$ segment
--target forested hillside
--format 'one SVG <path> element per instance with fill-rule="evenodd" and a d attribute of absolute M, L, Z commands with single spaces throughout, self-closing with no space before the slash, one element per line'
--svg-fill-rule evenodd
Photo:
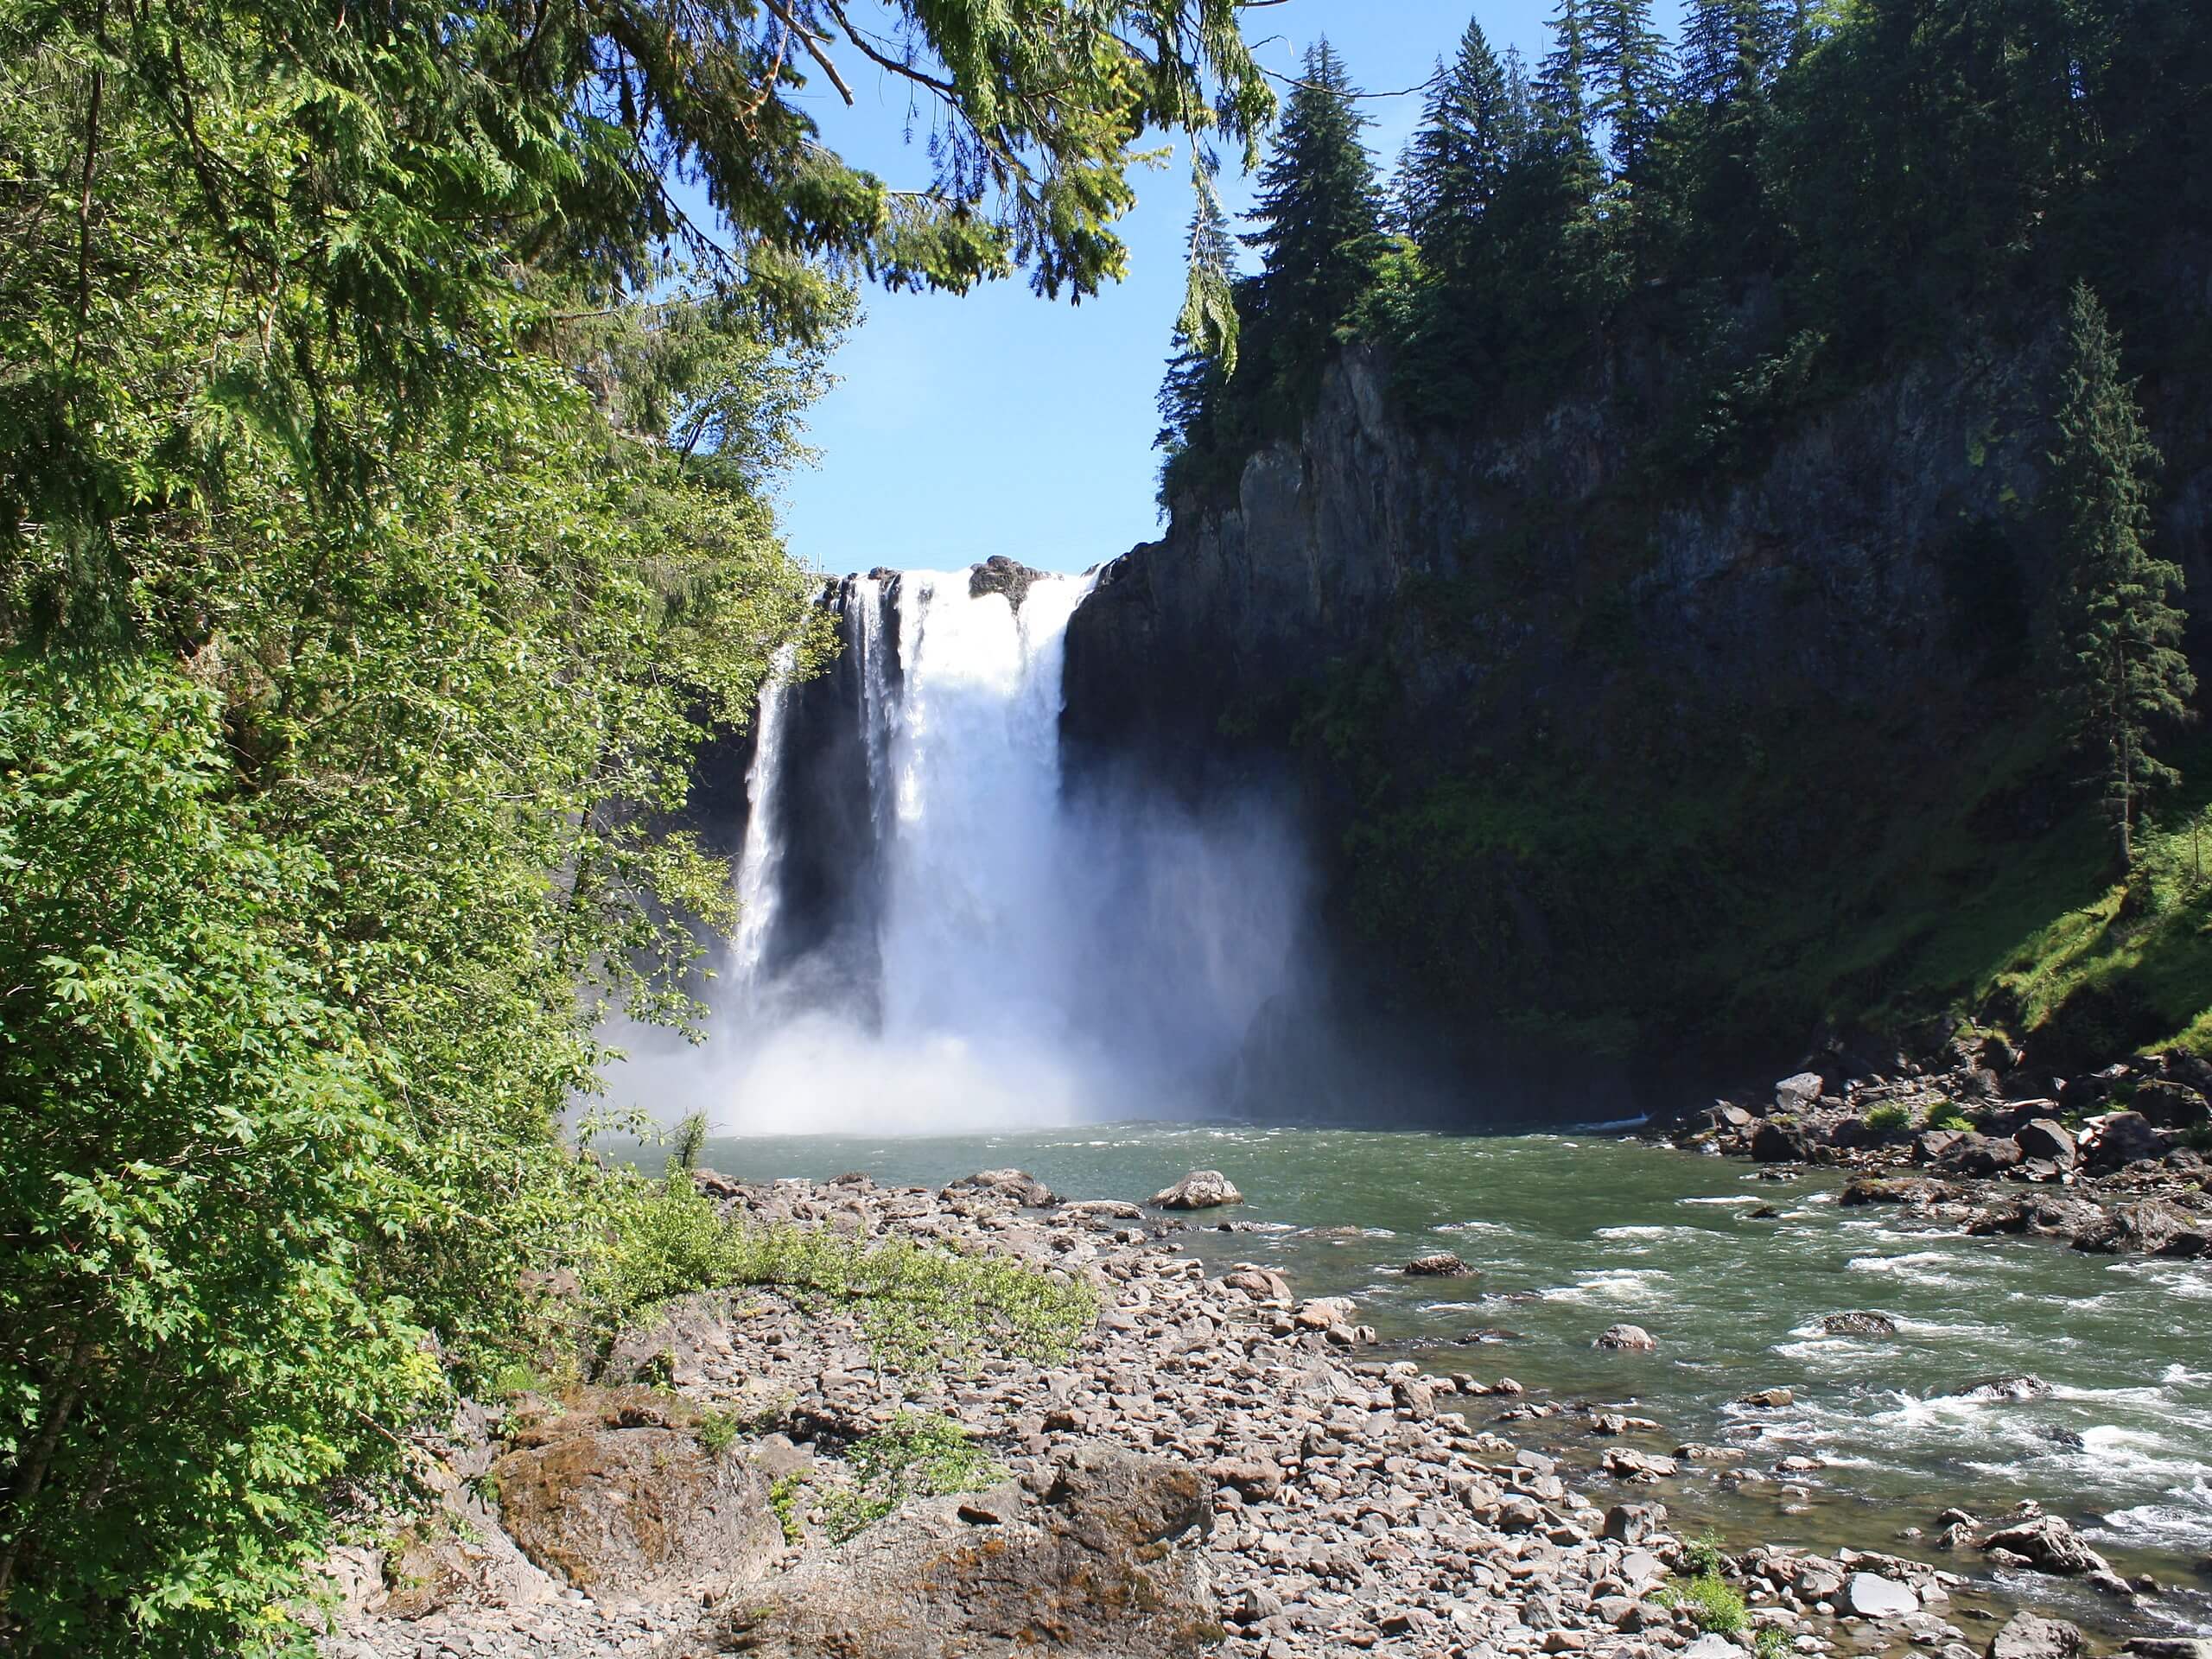
<path fill-rule="evenodd" d="M 1317 47 L 1265 168 L 1234 364 L 1180 340 L 1162 393 L 1166 539 L 1115 565 L 1071 638 L 1071 734 L 1088 745 L 1295 766 L 1330 868 L 1334 939 L 1358 958 L 1355 993 L 1418 1020 L 1474 1069 L 1513 1042 L 1683 1078 L 1793 1058 L 1827 1030 L 1880 1052 L 1967 1018 L 2007 1028 L 2056 1066 L 2203 1034 L 2212 980 L 2197 817 L 2207 797 L 2181 608 L 2212 599 L 2212 16 L 2186 3 L 1694 0 L 1671 41 L 1638 0 L 1563 0 L 1540 63 L 1494 51 L 1477 21 L 1440 63 L 1417 135 L 1390 168 L 1369 154 L 1353 67 Z M 1225 245 L 1232 226 L 1202 217 L 1193 239 Z"/>
<path fill-rule="evenodd" d="M 580 1155 L 563 1115 L 595 1088 L 605 1014 L 683 1024 L 692 935 L 670 918 L 727 918 L 728 873 L 687 838 L 655 835 L 709 723 L 744 719 L 777 646 L 813 647 L 808 579 L 779 542 L 767 495 L 861 283 L 955 289 L 1025 270 L 1043 294 L 1086 294 L 1119 272 L 1133 145 L 1148 127 L 1243 137 L 1271 106 L 1226 3 L 903 7 L 856 32 L 835 1 L 613 6 L 61 2 L 0 7 L 0 1646 L 21 1654 L 225 1655 L 302 1646 L 299 1580 L 351 1501 L 411 1475 L 410 1431 L 639 1298 L 743 1276 L 687 1180 L 664 1198 Z M 935 113 L 937 141 L 906 190 L 841 159 L 816 123 L 870 59 Z M 866 1272 L 814 1254 L 807 1271 L 850 1289 Z"/>

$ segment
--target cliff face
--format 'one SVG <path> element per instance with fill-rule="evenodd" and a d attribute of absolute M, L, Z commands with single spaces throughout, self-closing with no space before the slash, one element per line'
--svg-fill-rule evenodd
<path fill-rule="evenodd" d="M 1851 1018 L 1921 971 L 1942 881 L 1959 897 L 2075 813 L 2038 683 L 2036 649 L 2056 571 L 2035 508 L 2048 444 L 2055 342 L 2048 337 L 1928 359 L 1771 426 L 1645 417 L 1670 369 L 1660 350 L 1620 352 L 1604 382 L 1525 419 L 1477 416 L 1457 435 L 1414 432 L 1393 417 L 1387 365 L 1358 350 L 1336 362 L 1301 435 L 1251 457 L 1230 501 L 1179 503 L 1168 535 L 1114 562 L 1070 629 L 1065 734 L 1078 758 L 1139 752 L 1196 788 L 1241 754 L 1294 756 L 1321 832 L 1334 933 L 1379 1004 L 1440 1015 L 1464 1042 L 1501 1031 L 1625 1054 L 1794 1049 L 1817 1020 Z M 2201 387 L 2145 387 L 2168 461 L 2158 543 L 2188 570 L 2191 603 L 2212 602 L 2212 455 Z"/>

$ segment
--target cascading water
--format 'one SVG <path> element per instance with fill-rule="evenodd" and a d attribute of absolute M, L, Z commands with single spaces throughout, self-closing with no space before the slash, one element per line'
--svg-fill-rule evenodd
<path fill-rule="evenodd" d="M 779 675 L 762 699 L 739 888 L 746 911 L 732 949 L 734 988 L 709 1046 L 710 1117 L 724 1131 L 945 1129 L 1212 1111 L 1253 1016 L 1286 984 L 1302 885 L 1290 844 L 1266 814 L 1210 825 L 1155 799 L 1128 795 L 1071 805 L 1062 789 L 1058 728 L 1065 633 L 1095 578 L 1042 575 L 996 561 L 970 571 L 913 571 L 848 578 L 824 599 L 837 615 L 842 652 L 831 675 L 793 686 Z"/>

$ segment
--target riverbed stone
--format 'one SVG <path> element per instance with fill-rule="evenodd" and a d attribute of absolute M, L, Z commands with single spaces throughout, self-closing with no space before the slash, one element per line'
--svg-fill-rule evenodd
<path fill-rule="evenodd" d="M 1630 1323 L 1619 1323 L 1607 1328 L 1594 1339 L 1592 1345 L 1594 1349 L 1619 1351 L 1646 1352 L 1656 1351 L 1657 1342 L 1644 1327 Z"/>
<path fill-rule="evenodd" d="M 1416 1257 L 1407 1263 L 1404 1271 L 1410 1276 L 1444 1277 L 1470 1277 L 1475 1272 L 1459 1255 L 1448 1252 L 1436 1252 Z"/>
<path fill-rule="evenodd" d="M 2082 1540 L 2069 1522 L 2056 1516 L 2039 1515 L 1989 1534 L 1982 1545 L 1986 1550 L 2008 1552 L 2047 1572 L 2066 1575 L 2077 1575 L 2111 1571 L 2109 1563 Z"/>
<path fill-rule="evenodd" d="M 2088 1651 L 2087 1640 L 2080 1628 L 2068 1622 L 2024 1611 L 2013 1615 L 1993 1638 L 1986 1652 L 1986 1659 L 2079 1659 Z"/>
<path fill-rule="evenodd" d="M 1850 1576 L 1843 1589 L 1844 1606 L 1856 1616 L 1879 1620 L 1901 1618 L 1921 1611 L 1921 1599 L 1909 1586 L 1870 1572 L 1856 1572 Z"/>
<path fill-rule="evenodd" d="M 1822 1319 L 1822 1330 L 1827 1335 L 1872 1337 L 1890 1337 L 1897 1334 L 1897 1325 L 1887 1315 L 1875 1311 L 1854 1311 L 1827 1315 Z"/>
<path fill-rule="evenodd" d="M 1154 1195 L 1150 1202 L 1156 1207 L 1174 1210 L 1193 1210 L 1243 1204 L 1245 1197 L 1224 1174 L 1214 1170 L 1194 1170 L 1170 1186 Z"/>
<path fill-rule="evenodd" d="M 2050 1118 L 2037 1118 L 2027 1123 L 2016 1132 L 2013 1138 L 2025 1159 L 2046 1160 L 2062 1169 L 2072 1169 L 2079 1156 L 2074 1136 L 2060 1123 Z"/>

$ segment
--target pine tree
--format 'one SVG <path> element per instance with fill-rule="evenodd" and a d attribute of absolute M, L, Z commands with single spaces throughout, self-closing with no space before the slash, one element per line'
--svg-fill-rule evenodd
<path fill-rule="evenodd" d="M 1303 393 L 1325 361 L 1338 328 L 1371 284 L 1382 251 L 1382 204 L 1373 162 L 1360 137 L 1367 125 L 1344 63 L 1324 38 L 1307 52 L 1301 77 L 1288 99 L 1274 152 L 1262 171 L 1255 218 L 1260 228 L 1243 239 L 1264 255 L 1259 294 L 1281 385 Z"/>
<path fill-rule="evenodd" d="M 1478 22 L 1470 21 L 1452 64 L 1440 65 L 1421 125 L 1408 146 L 1402 173 L 1401 197 L 1406 228 L 1433 269 L 1447 270 L 1463 265 L 1484 213 L 1495 198 L 1520 137 L 1514 130 L 1516 113 L 1505 72 Z"/>
<path fill-rule="evenodd" d="M 1731 104 L 1762 91 L 1785 56 L 1799 21 L 1797 0 L 1690 0 L 1682 32 L 1679 94 L 1687 102 L 1711 106 Z"/>
<path fill-rule="evenodd" d="M 1170 360 L 1156 403 L 1163 423 L 1154 443 L 1172 458 L 1203 441 L 1206 423 L 1235 361 L 1233 334 L 1226 335 L 1209 315 L 1195 313 L 1187 303 L 1173 331 Z M 1226 214 L 1211 185 L 1213 167 L 1208 157 L 1201 162 L 1207 186 L 1198 192 L 1188 233 L 1188 258 L 1192 266 L 1217 272 L 1226 281 L 1233 267 L 1235 247 Z"/>
<path fill-rule="evenodd" d="M 1587 81 L 1588 42 L 1583 0 L 1560 0 L 1552 23 L 1553 46 L 1540 64 L 1533 99 L 1541 114 L 1539 123 L 1586 138 L 1589 126 Z"/>
<path fill-rule="evenodd" d="M 2094 757 L 2116 831 L 2121 866 L 2133 864 L 2133 825 L 2144 795 L 2177 775 L 2148 752 L 2152 723 L 2186 719 L 2196 681 L 2180 649 L 2184 614 L 2170 601 L 2183 584 L 2179 565 L 2153 556 L 2145 544 L 2150 527 L 2148 473 L 2160 460 L 2143 426 L 2131 383 L 2121 377 L 2117 339 L 2094 293 L 2083 283 L 2074 289 L 2048 505 L 2056 519 L 2063 575 L 2058 681 L 2075 746 Z"/>
<path fill-rule="evenodd" d="M 1608 128 L 1610 149 L 1618 172 L 1625 175 L 1637 171 L 1663 112 L 1670 71 L 1670 54 L 1666 40 L 1652 25 L 1650 0 L 1587 0 L 1583 67 L 1590 85 L 1590 113 Z"/>

